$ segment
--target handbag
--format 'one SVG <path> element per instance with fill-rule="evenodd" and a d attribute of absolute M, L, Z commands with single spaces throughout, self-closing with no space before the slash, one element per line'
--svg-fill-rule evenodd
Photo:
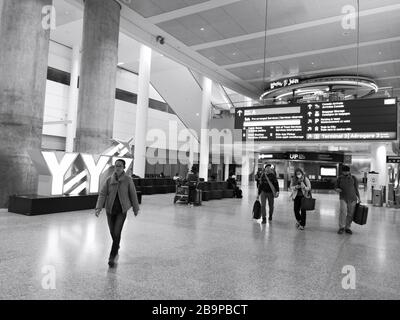
<path fill-rule="evenodd" d="M 303 197 L 301 200 L 301 208 L 302 210 L 311 211 L 315 210 L 315 205 L 316 199 L 312 198 L 311 190 L 309 193 L 310 197 Z"/>
<path fill-rule="evenodd" d="M 259 200 L 257 199 L 254 204 L 253 207 L 253 212 L 252 210 L 253 218 L 257 220 L 261 218 L 261 204 Z"/>
<path fill-rule="evenodd" d="M 279 197 L 279 193 L 277 193 L 275 188 L 271 182 L 266 174 L 265 173 L 265 177 L 272 191 L 274 198 L 278 198 Z"/>

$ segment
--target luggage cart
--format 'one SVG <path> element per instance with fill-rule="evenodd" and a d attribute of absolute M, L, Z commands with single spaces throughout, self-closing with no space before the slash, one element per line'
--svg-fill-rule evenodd
<path fill-rule="evenodd" d="M 198 189 L 198 183 L 196 182 L 187 182 L 177 181 L 176 188 L 176 192 L 174 198 L 174 204 L 179 203 L 183 203 L 189 205 L 190 203 L 190 190 L 194 191 L 194 194 L 192 196 L 193 200 L 193 204 L 197 206 L 201 205 L 201 190 Z M 194 186 L 194 190 L 193 189 Z"/>

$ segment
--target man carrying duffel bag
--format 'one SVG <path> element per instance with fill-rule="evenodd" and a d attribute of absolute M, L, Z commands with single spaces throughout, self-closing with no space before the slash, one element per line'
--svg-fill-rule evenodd
<path fill-rule="evenodd" d="M 351 227 L 356 206 L 360 201 L 360 196 L 358 188 L 358 183 L 357 178 L 350 173 L 350 167 L 345 164 L 342 168 L 342 175 L 338 177 L 335 188 L 336 192 L 338 192 L 340 196 L 340 206 L 339 223 L 339 227 L 338 234 L 342 234 L 345 232 L 348 234 L 352 234 Z"/>

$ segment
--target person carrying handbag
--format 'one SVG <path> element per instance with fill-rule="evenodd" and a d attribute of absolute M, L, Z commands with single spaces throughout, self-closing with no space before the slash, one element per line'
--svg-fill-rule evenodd
<path fill-rule="evenodd" d="M 296 227 L 300 230 L 304 230 L 306 223 L 306 210 L 302 208 L 302 200 L 304 197 L 308 198 L 312 196 L 310 195 L 311 189 L 311 184 L 309 180 L 305 175 L 303 171 L 299 168 L 296 168 L 294 174 L 294 176 L 291 181 L 290 188 L 292 192 L 291 197 L 294 202 L 294 212 L 296 220 Z"/>
<path fill-rule="evenodd" d="M 269 212 L 269 221 L 273 220 L 272 219 L 274 208 L 274 198 L 277 198 L 279 195 L 279 186 L 278 182 L 271 165 L 267 164 L 264 169 L 263 173 L 262 173 L 258 189 L 258 194 L 257 199 L 259 199 L 261 203 L 262 224 L 266 224 L 266 203 L 268 200 Z"/>

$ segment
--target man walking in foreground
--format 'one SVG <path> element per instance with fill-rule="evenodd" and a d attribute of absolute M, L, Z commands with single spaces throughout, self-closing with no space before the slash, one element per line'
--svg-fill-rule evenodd
<path fill-rule="evenodd" d="M 357 202 L 361 201 L 360 200 L 360 196 L 358 188 L 358 182 L 355 176 L 351 175 L 349 166 L 344 165 L 342 168 L 342 175 L 338 177 L 335 188 L 336 192 L 338 192 L 340 196 L 340 204 L 339 227 L 338 234 L 342 234 L 345 232 L 352 235 L 351 224 L 353 220 L 353 217 Z"/>

